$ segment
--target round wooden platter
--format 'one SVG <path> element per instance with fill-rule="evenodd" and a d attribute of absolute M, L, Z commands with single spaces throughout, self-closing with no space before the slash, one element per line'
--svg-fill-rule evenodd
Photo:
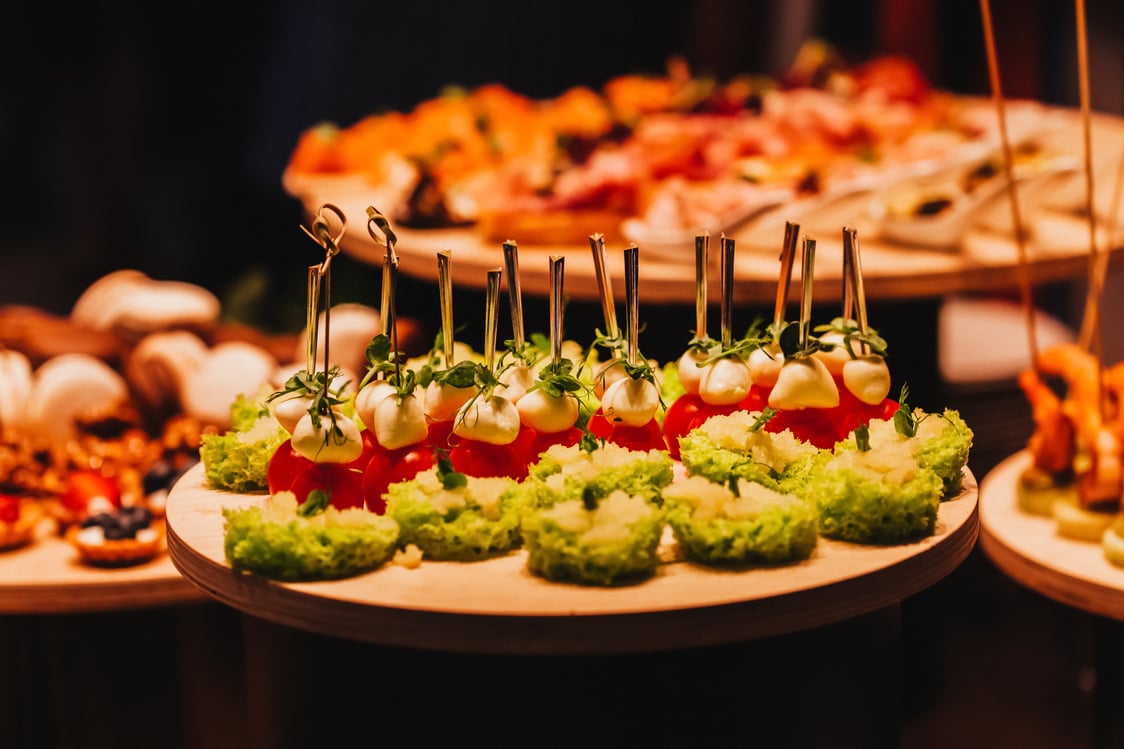
<path fill-rule="evenodd" d="M 208 600 L 204 594 L 180 575 L 167 553 L 163 551 L 151 561 L 128 567 L 102 568 L 83 563 L 72 545 L 58 535 L 52 522 L 40 523 L 33 541 L 23 546 L 0 552 L 0 614 L 57 614 L 134 609 L 204 601 Z"/>
<path fill-rule="evenodd" d="M 265 495 L 240 495 L 208 489 L 200 466 L 194 467 L 173 488 L 167 506 L 169 553 L 183 576 L 221 602 L 261 618 L 308 631 L 377 644 L 469 653 L 569 654 L 654 651 L 735 642 L 809 629 L 864 614 L 897 603 L 944 578 L 966 558 L 978 538 L 977 483 L 967 468 L 963 493 L 942 503 L 934 536 L 898 546 L 864 546 L 821 539 L 810 560 L 782 567 L 719 571 L 676 560 L 676 547 L 669 530 L 660 553 L 664 560 L 654 577 L 637 584 L 605 588 L 549 582 L 528 572 L 524 550 L 484 561 L 468 563 L 426 561 L 413 569 L 390 563 L 370 573 L 339 581 L 283 583 L 230 569 L 224 558 L 222 508 L 250 506 Z"/>
<path fill-rule="evenodd" d="M 823 205 L 817 200 L 794 201 L 727 233 L 735 242 L 733 297 L 741 303 L 771 303 L 775 300 L 785 220 L 799 223 L 804 235 L 816 238 L 814 298 L 823 301 L 839 301 L 842 291 L 842 227 L 854 226 L 860 239 L 865 293 L 870 299 L 889 300 L 940 296 L 955 292 L 1007 290 L 1020 283 L 1020 250 L 1012 232 L 1009 203 L 1005 198 L 979 214 L 977 223 L 965 231 L 956 247 L 942 248 L 913 246 L 879 236 L 878 224 L 872 216 L 872 193 L 863 193 Z M 1029 282 L 1036 284 L 1077 278 L 1088 272 L 1089 222 L 1080 216 L 1085 206 L 1085 182 L 1082 169 L 1038 192 L 1041 204 L 1021 206 L 1028 237 L 1024 247 Z M 437 281 L 437 251 L 450 250 L 452 283 L 459 287 L 484 289 L 488 270 L 504 266 L 502 241 L 489 242 L 471 228 L 415 231 L 397 226 L 399 267 L 404 274 L 427 280 Z M 283 185 L 313 216 L 325 202 L 337 206 L 349 221 L 340 245 L 345 251 L 367 262 L 381 264 L 386 252 L 368 234 L 366 208 L 388 203 L 377 187 L 357 175 L 304 178 L 286 174 Z M 565 257 L 565 290 L 568 297 L 588 301 L 599 300 L 600 292 L 588 242 L 562 246 L 530 245 L 510 236 L 520 247 L 520 282 L 523 293 L 545 297 L 550 291 L 549 256 Z M 641 302 L 691 303 L 696 299 L 693 240 L 678 247 L 647 248 L 638 243 Z M 1124 147 L 1124 120 L 1106 115 L 1093 115 L 1092 134 L 1098 155 L 1098 205 L 1109 205 L 1116 164 Z M 1045 147 L 1083 160 L 1083 130 L 1078 111 L 1049 108 L 1059 124 L 1038 138 Z M 606 243 L 606 264 L 617 299 L 624 299 L 624 240 Z M 716 237 L 712 237 L 710 283 L 721 283 Z M 799 284 L 800 262 L 793 269 L 793 284 Z M 590 226 L 589 233 L 606 232 L 603 227 Z M 1112 247 L 1114 259 L 1124 248 Z"/>
<path fill-rule="evenodd" d="M 1020 475 L 1030 464 L 1030 454 L 1021 450 L 1003 461 L 987 474 L 980 487 L 980 542 L 985 553 L 1003 572 L 1022 585 L 1055 600 L 1091 613 L 1124 621 L 1124 567 L 1115 566 L 1105 558 L 1101 544 L 1059 535 L 1055 519 L 1023 511 L 1018 505 L 1017 482 Z"/>

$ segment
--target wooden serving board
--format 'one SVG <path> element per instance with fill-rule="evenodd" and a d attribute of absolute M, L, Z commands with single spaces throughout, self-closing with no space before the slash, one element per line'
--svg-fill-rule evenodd
<path fill-rule="evenodd" d="M 53 523 L 45 522 L 39 527 L 34 541 L 21 547 L 0 552 L 0 614 L 59 614 L 134 609 L 206 601 L 207 597 L 179 574 L 167 553 L 163 551 L 152 561 L 129 567 L 101 568 L 82 563 L 72 545 L 55 533 Z"/>
<path fill-rule="evenodd" d="M 1030 454 L 1022 450 L 1003 461 L 984 478 L 980 491 L 980 534 L 981 546 L 990 559 L 1005 573 L 1017 582 L 1052 599 L 1088 612 L 1124 621 L 1124 568 L 1112 564 L 1105 558 L 1101 544 L 1059 535 L 1055 519 L 1023 511 L 1018 505 L 1017 482 L 1020 475 L 1031 463 Z"/>
<path fill-rule="evenodd" d="M 167 503 L 169 554 L 182 575 L 221 602 L 273 622 L 321 634 L 385 645 L 474 653 L 572 654 L 651 651 L 727 643 L 799 631 L 847 619 L 897 603 L 944 578 L 966 558 L 978 537 L 977 482 L 966 468 L 965 491 L 941 505 L 934 536 L 898 546 L 864 546 L 821 539 L 810 559 L 790 566 L 719 571 L 677 560 L 662 564 L 655 577 L 634 585 L 608 588 L 552 583 L 527 571 L 525 550 L 484 561 L 468 563 L 428 561 L 413 569 L 391 563 L 369 573 L 342 581 L 282 583 L 251 574 L 236 573 L 224 561 L 222 508 L 243 507 L 262 501 L 265 495 L 241 495 L 211 490 L 205 484 L 202 466 L 196 466 L 174 486 Z M 677 552 L 669 531 L 661 551 L 672 561 Z"/>
<path fill-rule="evenodd" d="M 860 241 L 865 292 L 871 301 L 937 297 L 957 292 L 1011 290 L 1020 283 L 1020 252 L 1013 233 L 1006 193 L 965 232 L 956 247 L 937 249 L 913 246 L 881 237 L 871 210 L 873 194 L 865 193 L 824 205 L 798 200 L 728 232 L 735 241 L 733 297 L 739 304 L 770 304 L 775 300 L 785 220 L 800 224 L 803 235 L 816 238 L 814 297 L 819 301 L 839 301 L 842 291 L 842 228 L 855 227 Z M 1087 275 L 1089 263 L 1089 223 L 1079 215 L 1084 206 L 1085 183 L 1083 169 L 1052 186 L 1040 207 L 1022 206 L 1022 219 L 1029 235 L 1025 248 L 1028 280 L 1034 284 L 1075 279 Z M 415 278 L 437 281 L 437 251 L 452 251 L 451 276 L 455 287 L 484 289 L 488 270 L 504 266 L 502 243 L 485 241 L 474 229 L 416 230 L 396 227 L 400 271 Z M 341 242 L 343 250 L 365 261 L 380 265 L 386 252 L 367 233 L 366 207 L 383 205 L 378 188 L 357 175 L 296 178 L 286 174 L 284 188 L 301 201 L 310 216 L 327 202 L 338 207 L 349 221 Z M 588 243 L 563 246 L 534 245 L 509 237 L 520 246 L 520 285 L 524 294 L 546 297 L 550 291 L 549 256 L 565 257 L 565 292 L 572 299 L 595 302 L 601 296 Z M 694 303 L 696 293 L 693 242 L 688 242 L 677 252 L 648 250 L 639 243 L 640 303 Z M 1099 204 L 1103 209 L 1110 203 L 1115 167 L 1124 148 L 1124 119 L 1096 114 L 1092 120 Z M 1078 111 L 1050 108 L 1062 126 L 1037 138 L 1048 148 L 1083 159 L 1083 129 Z M 616 299 L 624 299 L 623 243 L 606 243 L 606 261 Z M 720 288 L 718 237 L 712 235 L 710 286 Z M 800 272 L 799 258 L 793 268 L 792 300 L 798 297 Z M 1100 246 L 1118 257 L 1124 250 L 1102 236 Z M 588 234 L 604 231 L 603 227 L 591 226 Z"/>

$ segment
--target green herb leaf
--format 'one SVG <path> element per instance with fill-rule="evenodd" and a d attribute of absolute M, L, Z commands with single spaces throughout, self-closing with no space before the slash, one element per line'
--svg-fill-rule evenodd
<path fill-rule="evenodd" d="M 322 489 L 314 489 L 309 492 L 305 501 L 298 506 L 297 511 L 298 515 L 304 517 L 312 517 L 325 511 L 330 505 L 330 497 L 329 493 Z"/>
<path fill-rule="evenodd" d="M 437 470 L 436 474 L 442 485 L 446 490 L 450 490 L 467 486 L 467 475 L 455 470 L 449 457 L 447 452 L 437 447 L 434 452 L 437 458 Z"/>

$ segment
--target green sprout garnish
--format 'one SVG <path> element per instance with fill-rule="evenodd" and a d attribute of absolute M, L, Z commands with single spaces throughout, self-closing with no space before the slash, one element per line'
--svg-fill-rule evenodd
<path fill-rule="evenodd" d="M 916 436 L 919 421 L 912 416 L 912 409 L 907 405 L 908 391 L 907 385 L 903 384 L 900 393 L 898 410 L 894 414 L 893 419 L 896 431 L 909 439 Z"/>
<path fill-rule="evenodd" d="M 447 452 L 440 448 L 434 448 L 434 454 L 437 459 L 437 469 L 436 474 L 444 489 L 449 490 L 467 486 L 467 475 L 455 470 Z"/>
<path fill-rule="evenodd" d="M 299 505 L 296 511 L 297 515 L 304 517 L 311 517 L 323 513 L 330 505 L 330 496 L 328 492 L 322 489 L 318 488 L 310 491 L 307 496 L 305 501 Z"/>
<path fill-rule="evenodd" d="M 863 424 L 861 424 L 854 429 L 856 443 L 858 450 L 862 452 L 866 452 L 870 450 L 870 441 L 869 430 L 867 426 Z"/>

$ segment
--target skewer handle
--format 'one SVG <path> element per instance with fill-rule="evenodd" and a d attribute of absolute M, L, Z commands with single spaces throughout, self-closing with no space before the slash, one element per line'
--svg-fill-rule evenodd
<path fill-rule="evenodd" d="M 721 342 L 723 347 L 727 348 L 731 345 L 732 339 L 733 305 L 733 277 L 735 241 L 723 234 L 720 239 L 721 255 L 720 259 L 722 291 L 721 302 Z"/>
<path fill-rule="evenodd" d="M 550 284 L 550 327 L 551 361 L 556 366 L 561 360 L 561 349 L 563 334 L 563 319 L 562 314 L 564 294 L 564 264 L 565 258 L 561 256 L 551 256 L 549 260 Z"/>
<path fill-rule="evenodd" d="M 496 268 L 488 271 L 487 276 L 485 307 L 485 360 L 488 371 L 494 374 L 495 370 L 496 346 L 499 311 L 498 301 L 502 272 L 502 268 Z"/>
<path fill-rule="evenodd" d="M 810 336 L 813 290 L 813 280 L 816 240 L 811 237 L 805 237 L 803 245 L 802 270 L 802 291 L 800 313 L 800 348 L 806 348 Z"/>
<path fill-rule="evenodd" d="M 454 335 L 451 272 L 451 250 L 442 250 L 437 252 L 439 295 L 439 300 L 442 331 L 442 346 L 445 359 L 444 366 L 451 367 L 454 363 Z"/>
<path fill-rule="evenodd" d="M 511 240 L 503 242 L 503 247 L 507 277 L 507 284 L 510 303 L 514 342 L 517 349 L 522 348 L 524 341 L 524 331 L 517 243 Z"/>
<path fill-rule="evenodd" d="M 707 333 L 708 269 L 708 251 L 709 237 L 707 233 L 695 237 L 696 302 L 696 323 L 695 330 L 696 338 L 704 341 L 707 337 Z"/>
<path fill-rule="evenodd" d="M 604 239 L 602 234 L 598 233 L 590 236 L 590 243 L 606 329 L 606 335 L 612 338 L 616 337 L 618 333 L 615 305 L 611 282 L 605 263 Z"/>
<path fill-rule="evenodd" d="M 800 229 L 799 225 L 787 220 L 780 258 L 780 271 L 775 305 L 774 320 L 774 328 L 778 328 L 785 322 L 785 312 L 791 280 L 792 271 Z"/>
<path fill-rule="evenodd" d="M 629 364 L 636 365 L 638 356 L 638 338 L 639 316 L 638 289 L 638 247 L 633 243 L 625 251 L 626 302 L 628 321 L 627 360 Z"/>

